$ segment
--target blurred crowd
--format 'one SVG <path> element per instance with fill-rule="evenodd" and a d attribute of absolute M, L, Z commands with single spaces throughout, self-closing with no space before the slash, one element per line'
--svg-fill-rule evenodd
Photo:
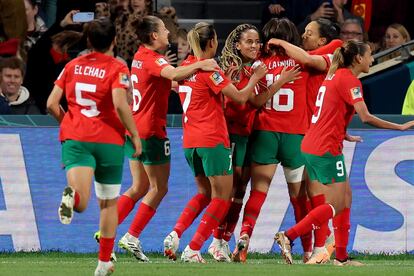
<path fill-rule="evenodd" d="M 115 23 L 117 31 L 117 43 L 115 54 L 129 66 L 140 43 L 136 35 L 134 22 L 145 15 L 154 14 L 161 18 L 170 32 L 169 38 L 170 46 L 164 54 L 170 63 L 176 66 L 180 65 L 190 51 L 187 39 L 187 31 L 179 26 L 175 9 L 170 5 L 169 1 L 157 1 L 159 9 L 154 8 L 155 2 L 150 0 L 0 0 L 0 114 L 46 114 L 46 101 L 56 78 L 66 63 L 72 58 L 89 51 L 86 39 L 83 34 L 87 23 L 75 21 L 73 16 L 80 12 L 93 12 L 95 18 L 104 16 L 109 17 Z M 409 32 L 413 32 L 414 24 L 410 23 L 409 13 L 414 1 L 399 0 L 395 1 L 377 0 L 271 0 L 266 2 L 261 23 L 266 23 L 271 17 L 287 17 L 296 24 L 300 33 L 306 35 L 305 25 L 319 18 L 326 18 L 336 23 L 341 39 L 345 41 L 352 39 L 369 42 L 374 52 L 380 52 L 403 44 L 412 40 Z M 400 55 L 398 50 L 377 60 L 381 62 Z M 180 112 L 180 108 L 173 104 L 170 111 L 174 113 Z"/>

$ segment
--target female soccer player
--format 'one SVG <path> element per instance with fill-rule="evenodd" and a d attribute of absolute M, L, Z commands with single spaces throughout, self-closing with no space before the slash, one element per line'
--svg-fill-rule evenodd
<path fill-rule="evenodd" d="M 414 120 L 403 124 L 397 124 L 382 120 L 370 114 L 363 99 L 362 92 L 362 86 L 357 77 L 361 72 L 368 73 L 369 67 L 373 60 L 369 45 L 361 42 L 349 41 L 335 51 L 334 57 L 326 79 L 320 89 L 317 98 L 315 113 L 312 117 L 311 125 L 303 140 L 301 148 L 304 155 L 306 167 L 310 181 L 310 189 L 315 195 L 319 195 L 324 203 L 313 209 L 307 216 L 294 226 L 285 232 L 279 232 L 275 235 L 275 239 L 281 249 L 282 256 L 288 264 L 292 264 L 291 247 L 292 241 L 301 235 L 310 231 L 313 226 L 319 226 L 334 217 L 338 220 L 346 219 L 347 214 L 343 212 L 346 205 L 347 176 L 342 151 L 342 143 L 346 136 L 346 128 L 355 112 L 356 111 L 363 122 L 381 128 L 399 130 L 406 130 L 414 125 Z M 340 251 L 337 247 L 334 265 L 362 265 L 349 259 L 345 248 Z M 342 247 L 347 244 L 348 233 L 335 233 L 335 242 L 337 246 Z"/>
<path fill-rule="evenodd" d="M 223 111 L 223 95 L 243 105 L 249 98 L 254 96 L 253 91 L 256 84 L 266 74 L 266 66 L 259 65 L 246 86 L 239 91 L 224 74 L 222 71 L 210 72 L 199 70 L 180 84 L 179 91 L 183 106 L 183 142 L 184 152 L 188 163 L 194 174 L 198 189 L 198 194 L 189 201 L 178 220 L 173 230 L 164 240 L 164 254 L 172 259 L 176 259 L 176 253 L 181 235 L 187 229 L 202 210 L 208 205 L 197 230 L 190 243 L 183 252 L 181 258 L 185 262 L 205 262 L 200 253 L 200 249 L 211 233 L 221 222 L 227 213 L 232 187 L 232 157 L 229 138 Z M 195 25 L 188 35 L 188 39 L 195 56 L 191 56 L 183 62 L 183 66 L 189 66 L 198 60 L 214 58 L 218 44 L 217 37 L 214 27 L 210 24 L 202 22 Z"/>
<path fill-rule="evenodd" d="M 220 226 L 215 229 L 213 233 L 214 238 L 212 243 L 209 247 L 208 251 L 217 261 L 230 261 L 229 257 L 230 253 L 228 242 L 233 234 L 235 228 L 239 218 L 247 183 L 250 179 L 250 164 L 248 155 L 249 149 L 248 139 L 252 131 L 255 116 L 257 108 L 261 107 L 264 103 L 278 91 L 283 84 L 296 79 L 299 74 L 299 68 L 293 68 L 290 70 L 283 70 L 279 79 L 269 88 L 272 93 L 268 93 L 265 97 L 259 96 L 251 97 L 247 103 L 243 105 L 234 102 L 231 98 L 225 97 L 225 114 L 227 126 L 230 136 L 230 140 L 233 157 L 233 188 L 231 204 L 227 216 Z M 228 36 L 222 52 L 220 66 L 222 70 L 231 74 L 231 79 L 238 89 L 242 89 L 247 85 L 252 74 L 252 65 L 259 53 L 261 44 L 258 31 L 255 26 L 248 24 L 243 24 L 236 27 Z M 263 89 L 267 89 L 266 84 L 259 82 Z"/>
<path fill-rule="evenodd" d="M 110 258 L 114 243 L 118 219 L 117 214 L 117 200 L 121 186 L 124 153 L 123 146 L 124 142 L 125 126 L 130 134 L 130 140 L 134 147 L 133 155 L 138 156 L 141 152 L 141 143 L 127 101 L 127 91 L 130 85 L 128 68 L 113 57 L 113 52 L 115 33 L 115 26 L 107 19 L 101 19 L 91 22 L 87 30 L 87 38 L 93 49 L 92 53 L 77 58 L 67 64 L 57 80 L 47 102 L 48 111 L 61 123 L 60 138 L 62 142 L 62 161 L 66 169 L 68 185 L 64 190 L 59 210 L 59 218 L 63 224 L 69 224 L 73 217 L 73 211 L 81 212 L 86 209 L 90 195 L 92 178 L 95 177 L 95 191 L 100 207 L 100 235 L 99 262 L 94 275 L 108 275 L 112 273 L 114 268 Z M 68 103 L 68 112 L 65 113 L 59 104 L 64 93 Z"/>
<path fill-rule="evenodd" d="M 142 145 L 142 154 L 137 158 L 133 156 L 132 146 L 128 132 L 125 148 L 129 161 L 133 182 L 130 188 L 119 198 L 118 207 L 119 224 L 123 221 L 133 208 L 136 202 L 143 197 L 142 201 L 128 231 L 120 240 L 118 246 L 130 252 L 139 260 L 146 262 L 148 259 L 143 252 L 138 238 L 155 213 L 157 208 L 167 192 L 170 169 L 170 145 L 166 132 L 166 116 L 168 108 L 168 99 L 171 88 L 171 80 L 179 81 L 200 69 L 207 71 L 218 69 L 217 63 L 211 59 L 204 60 L 185 67 L 172 67 L 159 52 L 164 51 L 168 45 L 168 36 L 169 32 L 162 21 L 158 18 L 153 16 L 146 16 L 136 24 L 137 35 L 142 44 L 136 53 L 132 63 L 131 76 L 133 100 L 132 109 L 135 122 L 140 134 Z"/>

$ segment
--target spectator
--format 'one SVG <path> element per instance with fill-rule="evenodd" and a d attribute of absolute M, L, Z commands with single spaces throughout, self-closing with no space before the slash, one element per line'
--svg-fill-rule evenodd
<path fill-rule="evenodd" d="M 340 36 L 341 40 L 345 42 L 351 40 L 360 41 L 360 42 L 364 41 L 364 32 L 359 20 L 354 18 L 350 18 L 350 19 L 345 20 L 343 24 L 341 25 Z"/>
<path fill-rule="evenodd" d="M 346 19 L 354 18 L 358 20 L 361 26 L 364 26 L 364 20 L 359 16 L 353 15 L 350 11 L 346 9 L 346 7 L 348 0 L 332 0 L 332 3 L 335 10 L 335 19 L 336 23 L 340 24 L 340 25 L 344 23 Z"/>
<path fill-rule="evenodd" d="M 24 0 L 25 7 L 26 11 L 27 27 L 27 34 L 26 38 L 24 42 L 24 48 L 26 54 L 30 49 L 47 29 L 45 23 L 38 14 L 39 8 L 38 10 L 38 5 L 36 0 Z"/>
<path fill-rule="evenodd" d="M 44 114 L 46 114 L 46 102 L 50 92 L 53 88 L 54 82 L 61 71 L 70 58 L 68 54 L 68 49 L 70 49 L 80 41 L 82 37 L 82 33 L 66 30 L 63 29 L 74 24 L 72 17 L 77 11 L 70 11 L 60 23 L 55 23 L 38 41 L 31 49 L 28 54 L 26 73 L 24 81 L 24 86 L 30 90 L 35 101 L 40 110 Z M 80 48 L 85 49 L 86 45 Z"/>
<path fill-rule="evenodd" d="M 183 28 L 179 28 L 177 32 L 177 50 L 178 58 L 177 65 L 180 66 L 183 60 L 184 61 L 190 53 L 190 46 L 187 39 L 187 30 Z"/>
<path fill-rule="evenodd" d="M 403 25 L 396 23 L 389 25 L 388 27 L 383 38 L 382 45 L 383 45 L 380 50 L 381 51 L 382 51 L 399 46 L 411 40 L 410 35 L 407 30 Z M 379 63 L 397 57 L 401 55 L 401 51 L 399 50 L 377 59 Z"/>
<path fill-rule="evenodd" d="M 27 28 L 27 24 L 26 20 L 22 20 L 25 16 L 25 8 L 23 0 L 0 0 L 0 44 L 6 43 L 7 44 L 9 40 L 14 39 L 18 39 L 20 45 L 20 49 L 24 48 L 23 47 L 23 42 L 26 37 Z"/>
<path fill-rule="evenodd" d="M 1 93 L 5 100 L 6 99 L 10 107 L 10 114 L 15 115 L 40 114 L 40 111 L 33 100 L 30 96 L 29 90 L 22 85 L 24 72 L 24 64 L 19 58 L 15 57 L 6 58 L 0 61 L 0 83 Z"/>

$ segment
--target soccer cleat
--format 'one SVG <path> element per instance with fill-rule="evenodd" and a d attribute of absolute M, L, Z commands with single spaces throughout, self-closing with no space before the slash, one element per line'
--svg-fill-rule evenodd
<path fill-rule="evenodd" d="M 364 264 L 360 262 L 353 260 L 349 258 L 343 261 L 341 261 L 335 258 L 333 262 L 333 265 L 336 266 L 364 266 Z"/>
<path fill-rule="evenodd" d="M 335 250 L 335 240 L 333 232 L 331 232 L 331 233 L 327 238 L 325 243 L 325 247 L 327 251 L 328 255 L 329 260 L 330 259 Z"/>
<path fill-rule="evenodd" d="M 188 244 L 182 253 L 181 257 L 181 261 L 191 263 L 206 263 L 206 262 L 203 258 L 198 250 L 192 250 Z"/>
<path fill-rule="evenodd" d="M 281 250 L 281 254 L 283 258 L 287 264 L 293 264 L 293 261 L 291 253 L 292 245 L 291 247 L 291 242 L 288 237 L 286 237 L 284 232 L 282 231 L 277 233 L 276 232 L 274 239 L 277 243 L 279 246 Z"/>
<path fill-rule="evenodd" d="M 94 233 L 94 238 L 99 245 L 100 237 L 100 231 L 98 231 Z M 110 258 L 111 261 L 113 262 L 117 262 L 117 258 L 114 251 L 112 251 Z"/>
<path fill-rule="evenodd" d="M 247 252 L 249 244 L 250 238 L 247 234 L 243 234 L 239 239 L 237 242 L 235 249 L 232 255 L 232 260 L 235 262 L 240 262 L 245 263 L 247 259 Z"/>
<path fill-rule="evenodd" d="M 168 258 L 174 260 L 175 262 L 177 258 L 176 253 L 177 250 L 179 246 L 179 242 L 180 240 L 176 231 L 172 231 L 164 240 L 163 245 L 164 243 L 164 256 L 167 256 Z"/>
<path fill-rule="evenodd" d="M 228 256 L 231 256 L 231 252 L 228 242 L 224 240 L 222 240 L 222 249 L 224 253 Z"/>
<path fill-rule="evenodd" d="M 144 254 L 142 248 L 141 243 L 138 238 L 137 238 L 133 236 L 128 233 L 127 233 L 119 240 L 118 245 L 119 247 L 133 254 L 136 259 L 143 262 L 149 262 L 149 261 L 148 257 Z"/>
<path fill-rule="evenodd" d="M 75 191 L 72 187 L 68 186 L 64 189 L 62 196 L 61 202 L 58 211 L 59 218 L 61 223 L 64 224 L 70 224 L 73 217 L 74 212 L 73 210 L 75 201 L 74 197 L 75 195 Z"/>
<path fill-rule="evenodd" d="M 213 238 L 213 240 L 211 244 L 208 249 L 208 253 L 213 256 L 214 259 L 219 262 L 231 262 L 231 260 L 228 254 L 227 255 L 225 249 L 223 246 L 223 241 L 215 238 Z"/>
<path fill-rule="evenodd" d="M 325 247 L 315 247 L 309 260 L 305 263 L 310 265 L 315 264 L 324 264 L 328 262 L 329 262 L 329 258 L 328 253 Z"/>
<path fill-rule="evenodd" d="M 104 276 L 111 275 L 114 271 L 114 266 L 112 262 L 110 261 L 108 262 L 104 262 L 100 261 L 99 260 L 98 265 L 94 273 L 95 276 Z"/>
<path fill-rule="evenodd" d="M 304 252 L 303 257 L 303 263 L 307 263 L 309 260 L 312 254 L 312 252 Z"/>

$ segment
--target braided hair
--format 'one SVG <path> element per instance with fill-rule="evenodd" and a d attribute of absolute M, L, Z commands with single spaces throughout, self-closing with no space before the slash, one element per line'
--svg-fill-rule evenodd
<path fill-rule="evenodd" d="M 239 50 L 238 51 L 236 47 L 236 43 L 240 41 L 241 35 L 245 32 L 249 30 L 254 30 L 259 33 L 258 29 L 254 25 L 248 24 L 241 24 L 236 27 L 228 36 L 225 42 L 220 59 L 220 66 L 222 70 L 226 72 L 231 66 L 236 66 L 239 72 L 242 70 L 242 61 Z"/>

